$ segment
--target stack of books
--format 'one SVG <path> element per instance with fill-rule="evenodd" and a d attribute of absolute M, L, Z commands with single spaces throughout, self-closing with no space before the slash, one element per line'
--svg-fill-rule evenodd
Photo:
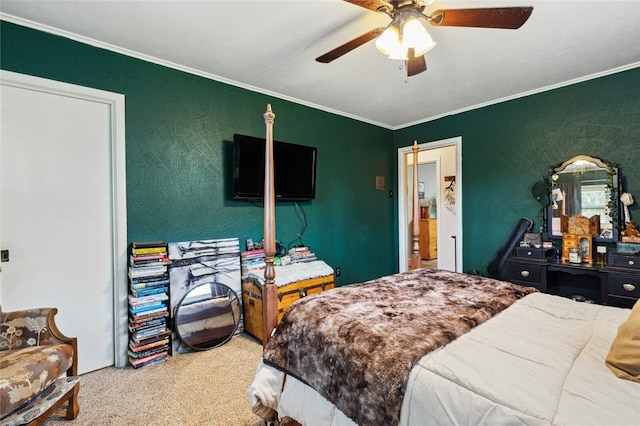
<path fill-rule="evenodd" d="M 296 263 L 309 262 L 317 260 L 316 256 L 308 247 L 300 246 L 298 247 L 294 247 L 289 250 L 289 255 L 291 259 L 291 264 Z"/>
<path fill-rule="evenodd" d="M 256 249 L 252 250 L 248 250 L 241 253 L 241 273 L 242 277 L 246 277 L 249 274 L 257 271 L 264 270 L 265 266 L 265 258 L 264 249 Z"/>
<path fill-rule="evenodd" d="M 130 290 L 128 298 L 129 308 L 129 361 L 134 368 L 138 368 L 148 365 L 163 362 L 169 354 L 171 331 L 166 322 L 169 316 L 169 277 L 168 266 L 170 262 L 168 257 L 167 244 L 160 241 L 154 242 L 132 242 L 129 270 L 129 276 Z"/>

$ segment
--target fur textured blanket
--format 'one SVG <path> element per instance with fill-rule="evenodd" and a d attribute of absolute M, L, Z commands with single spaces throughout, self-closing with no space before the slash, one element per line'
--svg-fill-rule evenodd
<path fill-rule="evenodd" d="M 421 357 L 484 322 L 536 289 L 482 277 L 434 269 L 419 269 L 413 271 L 392 275 L 364 283 L 346 286 L 301 299 L 289 308 L 264 351 L 264 361 L 311 386 L 360 426 L 398 425 L 400 409 L 410 370 Z"/>

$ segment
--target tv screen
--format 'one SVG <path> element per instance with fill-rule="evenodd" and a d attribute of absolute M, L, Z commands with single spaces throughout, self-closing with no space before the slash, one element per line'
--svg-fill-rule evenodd
<path fill-rule="evenodd" d="M 317 148 L 278 141 L 274 141 L 274 183 L 276 200 L 302 201 L 315 199 Z M 263 199 L 264 185 L 265 139 L 235 134 L 233 144 L 233 182 L 232 199 L 238 199 L 254 200 Z"/>

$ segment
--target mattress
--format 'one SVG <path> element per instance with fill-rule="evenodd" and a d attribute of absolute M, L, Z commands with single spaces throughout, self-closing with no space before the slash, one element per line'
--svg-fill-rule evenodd
<path fill-rule="evenodd" d="M 525 297 L 491 319 L 450 343 L 424 356 L 411 371 L 402 405 L 400 425 L 450 424 L 579 425 L 637 425 L 640 418 L 640 384 L 618 378 L 605 366 L 605 358 L 618 327 L 628 317 L 630 310 L 576 302 L 553 295 L 535 293 Z M 248 391 L 250 403 L 255 413 L 267 418 L 277 413 L 280 418 L 291 417 L 305 425 L 351 426 L 356 424 L 306 384 L 260 362 L 253 383 Z"/>

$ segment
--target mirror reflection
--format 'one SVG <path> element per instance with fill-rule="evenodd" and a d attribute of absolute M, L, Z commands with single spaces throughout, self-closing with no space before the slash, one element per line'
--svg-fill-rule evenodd
<path fill-rule="evenodd" d="M 551 178 L 551 188 L 549 210 L 549 227 L 552 236 L 562 236 L 566 229 L 568 218 L 576 215 L 580 215 L 595 220 L 599 217 L 600 227 L 599 238 L 608 239 L 613 239 L 615 232 L 614 222 L 616 217 L 611 217 L 609 202 L 612 198 L 611 192 L 617 190 L 616 179 L 611 173 L 607 164 L 596 158 L 583 155 L 573 158 L 554 169 Z"/>
<path fill-rule="evenodd" d="M 187 346 L 195 350 L 205 350 L 219 346 L 227 342 L 233 335 L 238 327 L 240 319 L 240 304 L 236 293 L 228 286 L 218 283 L 206 283 L 195 287 L 185 294 L 175 310 L 175 326 L 178 337 Z"/>

